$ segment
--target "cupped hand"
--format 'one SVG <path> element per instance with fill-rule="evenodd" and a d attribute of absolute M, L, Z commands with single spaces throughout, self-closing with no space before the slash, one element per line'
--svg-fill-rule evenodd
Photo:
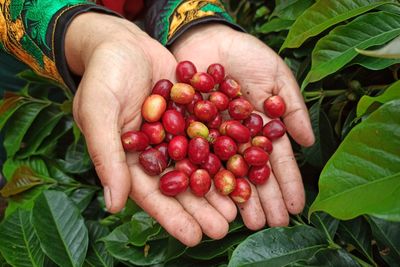
<path fill-rule="evenodd" d="M 158 178 L 147 175 L 139 165 L 137 153 L 125 153 L 122 147 L 120 135 L 126 131 L 140 128 L 141 118 L 141 106 L 144 100 L 150 93 L 154 82 L 164 78 L 173 80 L 177 62 L 169 51 L 133 24 L 120 18 L 94 13 L 88 13 L 75 18 L 68 30 L 66 37 L 66 56 L 69 67 L 74 73 L 83 76 L 74 98 L 73 109 L 74 118 L 85 137 L 90 155 L 103 186 L 106 205 L 109 212 L 117 212 L 123 208 L 129 196 L 151 216 L 157 220 L 169 233 L 188 246 L 193 246 L 200 242 L 203 232 L 211 238 L 222 238 L 228 232 L 228 221 L 232 221 L 236 215 L 236 208 L 229 202 L 220 196 L 213 190 L 209 192 L 206 198 L 198 198 L 187 192 L 175 198 L 162 195 L 158 187 Z"/>
<path fill-rule="evenodd" d="M 279 56 L 271 49 L 256 38 L 249 34 L 236 31 L 225 25 L 209 23 L 208 24 L 196 26 L 186 32 L 173 43 L 171 50 L 178 61 L 191 60 L 197 67 L 198 71 L 205 71 L 211 63 L 221 63 L 225 68 L 225 72 L 230 75 L 241 84 L 243 96 L 247 98 L 255 107 L 258 111 L 263 112 L 263 100 L 272 95 L 279 95 L 285 100 L 287 108 L 283 116 L 283 120 L 287 127 L 288 132 L 298 144 L 308 147 L 314 143 L 314 138 L 307 110 L 298 86 L 290 70 Z M 299 214 L 305 206 L 305 196 L 301 175 L 294 156 L 288 136 L 286 135 L 273 142 L 273 151 L 270 156 L 270 163 L 272 170 L 270 178 L 263 186 L 252 186 L 252 196 L 246 203 L 238 205 L 245 224 L 249 229 L 257 230 L 267 225 L 272 226 L 286 226 L 289 222 L 289 214 Z M 265 123 L 269 118 L 264 117 Z"/>

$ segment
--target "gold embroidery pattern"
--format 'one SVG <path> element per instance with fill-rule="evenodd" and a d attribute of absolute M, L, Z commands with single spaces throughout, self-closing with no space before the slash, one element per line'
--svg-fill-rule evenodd
<path fill-rule="evenodd" d="M 41 76 L 54 80 L 61 85 L 65 85 L 64 84 L 63 80 L 57 70 L 55 62 L 44 54 L 42 54 L 43 66 L 31 55 L 24 49 L 21 43 L 21 39 L 25 36 L 25 38 L 30 38 L 26 35 L 24 26 L 20 18 L 15 21 L 11 21 L 10 10 L 10 0 L 0 0 L 0 40 L 3 44 L 4 48 L 20 60 L 32 68 L 35 72 Z"/>
<path fill-rule="evenodd" d="M 212 4 L 224 10 L 223 6 L 219 0 L 188 0 L 190 1 L 185 1 L 176 8 L 170 20 L 170 25 L 168 35 L 169 40 L 181 27 L 190 22 L 197 19 L 209 16 L 212 16 L 216 13 L 213 11 L 205 11 L 201 10 L 205 5 Z"/>

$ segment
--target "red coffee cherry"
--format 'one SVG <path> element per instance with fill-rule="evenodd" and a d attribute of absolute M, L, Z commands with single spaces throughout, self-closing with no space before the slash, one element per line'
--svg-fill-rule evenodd
<path fill-rule="evenodd" d="M 188 176 L 184 173 L 180 171 L 176 170 L 174 170 L 165 174 L 160 178 L 159 185 L 160 190 L 164 195 L 171 196 L 175 196 L 182 192 L 186 191 L 187 188 L 189 184 L 189 180 Z"/>
<path fill-rule="evenodd" d="M 249 101 L 248 101 L 243 98 L 236 98 L 229 103 L 228 110 L 229 114 L 233 120 L 243 120 L 249 117 L 252 112 L 253 112 L 254 108 Z"/>
<path fill-rule="evenodd" d="M 182 136 L 176 136 L 169 142 L 168 147 L 168 153 L 171 158 L 172 159 L 177 161 L 180 160 L 184 159 L 186 157 L 188 149 L 188 143 L 189 143 L 186 137 Z"/>
<path fill-rule="evenodd" d="M 227 77 L 220 83 L 219 90 L 230 98 L 233 98 L 239 96 L 240 94 L 241 87 L 237 81 L 230 77 Z"/>
<path fill-rule="evenodd" d="M 261 185 L 265 183 L 268 179 L 270 175 L 270 169 L 267 164 L 262 166 L 252 166 L 249 171 L 248 175 L 249 181 L 256 185 Z"/>
<path fill-rule="evenodd" d="M 282 117 L 286 110 L 286 106 L 284 101 L 283 98 L 278 95 L 273 95 L 275 96 L 271 96 L 266 99 L 263 104 L 265 114 L 269 117 L 272 118 L 277 118 Z"/>
<path fill-rule="evenodd" d="M 207 73 L 211 75 L 213 78 L 215 83 L 218 84 L 222 82 L 225 76 L 225 71 L 224 67 L 221 64 L 217 63 L 213 63 L 215 64 L 211 64 L 207 69 Z"/>
<path fill-rule="evenodd" d="M 203 93 L 207 93 L 213 90 L 215 85 L 214 79 L 213 78 L 210 74 L 202 72 L 196 72 L 192 77 L 190 81 L 191 85 L 197 90 Z"/>
<path fill-rule="evenodd" d="M 159 120 L 163 114 L 166 109 L 167 105 L 166 100 L 161 95 L 155 94 L 147 97 L 144 102 L 141 109 L 141 113 L 143 118 L 148 122 L 155 122 Z"/>
<path fill-rule="evenodd" d="M 196 137 L 192 139 L 191 139 L 189 143 L 188 152 L 188 156 L 190 161 L 195 164 L 200 164 L 204 163 L 207 159 L 210 152 L 209 147 L 207 140 L 201 137 Z"/>
<path fill-rule="evenodd" d="M 286 126 L 283 123 L 283 122 L 278 119 L 274 119 L 269 122 L 263 127 L 263 135 L 272 141 L 277 139 L 281 137 L 285 134 L 286 130 Z"/>
<path fill-rule="evenodd" d="M 227 160 L 232 156 L 236 154 L 237 150 L 237 146 L 233 139 L 227 136 L 219 136 L 213 144 L 214 152 L 221 160 Z"/>
<path fill-rule="evenodd" d="M 176 69 L 176 77 L 178 82 L 186 83 L 190 83 L 190 80 L 197 71 L 196 67 L 195 66 L 192 62 L 188 61 L 182 61 L 178 63 Z"/>
<path fill-rule="evenodd" d="M 261 166 L 266 165 L 269 159 L 269 155 L 262 149 L 261 148 L 253 146 L 247 149 L 246 149 L 243 156 L 245 160 L 249 165 L 254 166 Z"/>
<path fill-rule="evenodd" d="M 167 163 L 163 154 L 158 150 L 154 148 L 148 148 L 148 149 L 140 153 L 139 158 L 139 162 L 140 164 L 143 168 L 146 173 L 152 176 L 158 175 L 162 173 L 165 169 L 167 167 Z"/>
<path fill-rule="evenodd" d="M 170 81 L 166 79 L 161 79 L 155 84 L 152 90 L 152 94 L 157 94 L 163 96 L 167 102 L 170 100 L 170 94 L 173 83 Z"/>
<path fill-rule="evenodd" d="M 227 169 L 232 172 L 235 176 L 236 177 L 243 177 L 247 175 L 249 168 L 248 164 L 246 162 L 242 156 L 238 154 L 236 154 L 229 158 L 229 159 L 226 164 Z"/>
<path fill-rule="evenodd" d="M 215 174 L 214 179 L 213 177 L 215 187 L 220 194 L 225 195 L 229 195 L 235 189 L 236 185 L 236 179 L 233 173 L 227 170 L 223 169 L 221 170 Z"/>
<path fill-rule="evenodd" d="M 202 169 L 198 169 L 190 176 L 189 183 L 190 188 L 193 194 L 199 197 L 201 197 L 205 196 L 210 189 L 211 187 L 211 178 L 209 174 L 206 170 Z"/>
<path fill-rule="evenodd" d="M 131 152 L 138 151 L 142 151 L 146 149 L 149 144 L 149 139 L 145 133 L 138 131 L 129 131 L 122 134 L 121 139 L 122 145 L 125 151 Z"/>
<path fill-rule="evenodd" d="M 252 190 L 251 191 L 251 187 L 248 181 L 244 178 L 237 178 L 236 181 L 236 186 L 233 192 L 231 192 L 229 196 L 230 196 L 233 201 L 237 203 L 244 203 L 250 198 Z"/>
<path fill-rule="evenodd" d="M 164 140 L 166 136 L 165 130 L 163 126 L 160 122 L 154 122 L 152 123 L 143 123 L 141 127 L 141 131 L 146 134 L 149 139 L 149 143 L 152 144 L 159 144 L 164 141 Z"/>

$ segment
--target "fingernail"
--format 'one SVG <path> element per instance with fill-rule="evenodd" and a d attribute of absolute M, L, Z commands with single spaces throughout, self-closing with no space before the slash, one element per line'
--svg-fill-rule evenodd
<path fill-rule="evenodd" d="M 107 210 L 110 210 L 112 206 L 111 196 L 111 192 L 109 187 L 105 186 L 107 187 L 104 187 L 104 197 Z"/>

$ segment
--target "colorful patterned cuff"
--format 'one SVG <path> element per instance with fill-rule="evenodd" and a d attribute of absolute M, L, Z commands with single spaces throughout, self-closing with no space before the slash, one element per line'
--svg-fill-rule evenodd
<path fill-rule="evenodd" d="M 241 27 L 235 24 L 231 16 L 227 13 L 225 8 L 221 1 L 217 0 L 153 0 L 151 1 L 147 1 L 148 11 L 146 15 L 146 31 L 164 45 L 170 45 L 175 40 L 184 32 L 192 26 L 204 23 L 213 22 L 218 22 L 226 24 L 239 30 L 244 31 Z"/>
<path fill-rule="evenodd" d="M 94 5 L 94 3 L 82 0 L 61 0 L 57 1 L 49 0 L 4 0 L 0 2 L 0 41 L 6 51 L 13 55 L 33 69 L 37 74 L 50 79 L 65 87 L 65 83 L 56 66 L 56 59 L 54 46 L 55 34 L 55 26 L 59 18 L 64 12 L 64 11 L 79 5 Z"/>

